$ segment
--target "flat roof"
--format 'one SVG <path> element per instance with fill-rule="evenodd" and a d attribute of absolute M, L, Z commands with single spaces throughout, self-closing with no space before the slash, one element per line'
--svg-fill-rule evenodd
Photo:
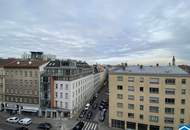
<path fill-rule="evenodd" d="M 175 75 L 182 76 L 190 76 L 190 74 L 188 74 L 188 73 L 177 66 L 143 66 L 141 69 L 141 66 L 131 66 L 123 67 L 119 66 L 121 67 L 113 67 L 110 72 L 112 74 L 128 74 L 145 75 L 170 75 L 177 76 Z"/>

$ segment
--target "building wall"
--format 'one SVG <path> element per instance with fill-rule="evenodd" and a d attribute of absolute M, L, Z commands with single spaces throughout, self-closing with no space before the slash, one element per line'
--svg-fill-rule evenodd
<path fill-rule="evenodd" d="M 125 123 L 125 128 L 127 127 L 126 123 L 128 122 L 132 122 L 136 123 L 136 130 L 137 128 L 137 124 L 139 123 L 143 124 L 147 124 L 149 129 L 150 124 L 151 125 L 160 126 L 160 130 L 164 130 L 164 127 L 173 127 L 174 130 L 177 130 L 180 123 L 180 119 L 184 119 L 184 123 L 189 123 L 190 121 L 190 114 L 188 111 L 190 108 L 190 103 L 189 105 L 190 97 L 190 87 L 189 89 L 190 82 L 190 78 L 188 77 L 166 77 L 148 76 L 126 75 L 120 75 L 110 74 L 109 77 L 109 94 L 110 92 L 109 101 L 109 126 L 111 127 L 112 122 L 111 121 L 112 119 L 124 121 Z M 175 85 L 166 85 L 164 80 L 169 78 L 177 80 Z M 166 114 L 165 112 L 165 107 L 174 108 L 174 114 Z M 171 98 L 175 99 L 175 104 L 166 104 L 165 102 L 165 98 Z M 170 94 L 165 94 L 166 88 L 175 89 L 175 93 L 174 95 Z M 159 84 L 150 84 L 149 82 L 151 78 L 158 78 L 159 80 Z M 159 99 L 159 103 L 150 103 L 150 97 L 158 97 Z M 157 94 L 150 93 L 150 88 L 159 88 L 159 93 Z M 174 119 L 174 123 L 165 123 L 165 117 L 169 117 Z M 154 106 L 158 107 L 159 111 L 157 112 L 150 112 L 150 106 Z M 150 121 L 150 116 L 155 116 L 159 117 L 158 122 L 154 121 Z M 134 104 L 134 109 L 128 109 L 128 104 Z M 123 81 L 117 81 L 117 76 L 121 76 L 123 77 Z M 132 118 L 128 117 L 128 113 L 132 113 L 134 114 L 134 118 Z M 134 82 L 129 82 L 128 79 L 130 77 L 134 77 Z M 123 99 L 119 99 L 116 94 L 121 94 L 123 95 Z M 182 79 L 186 79 L 186 84 L 182 85 L 181 81 Z M 119 85 L 123 86 L 123 90 L 118 90 L 117 87 Z M 181 99 L 185 99 L 185 104 L 181 104 Z M 185 109 L 185 113 L 181 115 L 181 109 Z M 140 105 L 143 105 L 143 110 L 140 110 Z M 140 82 L 140 81 L 143 77 L 144 78 L 144 82 Z M 143 87 L 143 91 L 140 91 L 140 87 Z M 140 119 L 140 115 L 143 115 L 143 119 Z M 182 94 L 183 89 L 185 90 L 185 94 Z M 134 95 L 134 100 L 129 100 L 133 97 Z M 141 100 L 143 96 L 144 100 Z M 121 103 L 122 104 L 117 104 L 117 103 Z M 133 86 L 133 87 L 129 87 L 129 86 Z M 131 95 L 133 96 L 128 96 Z"/>
<path fill-rule="evenodd" d="M 71 81 L 61 81 L 55 80 L 54 85 L 54 91 L 55 89 L 54 98 L 54 103 L 55 107 L 66 109 L 68 109 L 71 111 L 75 111 L 80 110 L 91 97 L 93 95 L 94 85 L 94 79 L 92 74 L 90 75 L 89 75 L 79 79 Z"/>
<path fill-rule="evenodd" d="M 8 68 L 10 69 L 5 69 L 6 73 L 5 84 L 5 101 L 11 103 L 11 102 L 20 104 L 24 103 L 25 104 L 34 104 L 39 105 L 39 70 L 37 69 L 14 69 Z"/>
<path fill-rule="evenodd" d="M 5 75 L 4 68 L 0 68 L 0 103 L 3 103 L 4 101 L 4 96 L 5 82 Z"/>

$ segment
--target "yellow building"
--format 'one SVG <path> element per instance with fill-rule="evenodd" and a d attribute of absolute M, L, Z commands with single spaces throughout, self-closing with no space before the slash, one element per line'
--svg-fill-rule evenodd
<path fill-rule="evenodd" d="M 127 130 L 178 130 L 178 125 L 185 123 L 185 124 L 190 123 L 190 75 L 175 65 L 171 66 L 158 66 L 127 66 L 115 68 L 110 71 L 109 76 L 109 126 L 115 128 L 119 128 Z"/>

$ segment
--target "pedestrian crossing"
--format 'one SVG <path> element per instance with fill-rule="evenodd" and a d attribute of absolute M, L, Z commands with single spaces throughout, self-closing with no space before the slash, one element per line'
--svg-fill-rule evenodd
<path fill-rule="evenodd" d="M 82 129 L 83 130 L 98 130 L 98 124 L 96 122 L 84 121 L 83 120 L 84 125 Z"/>

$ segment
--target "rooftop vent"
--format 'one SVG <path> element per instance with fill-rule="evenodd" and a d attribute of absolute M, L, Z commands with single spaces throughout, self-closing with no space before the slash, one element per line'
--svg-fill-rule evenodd
<path fill-rule="evenodd" d="M 18 62 L 17 60 L 17 64 L 20 64 L 19 60 Z"/>
<path fill-rule="evenodd" d="M 157 62 L 156 67 L 159 67 L 159 64 Z"/>
<path fill-rule="evenodd" d="M 32 62 L 31 61 L 28 62 L 31 66 Z"/>

